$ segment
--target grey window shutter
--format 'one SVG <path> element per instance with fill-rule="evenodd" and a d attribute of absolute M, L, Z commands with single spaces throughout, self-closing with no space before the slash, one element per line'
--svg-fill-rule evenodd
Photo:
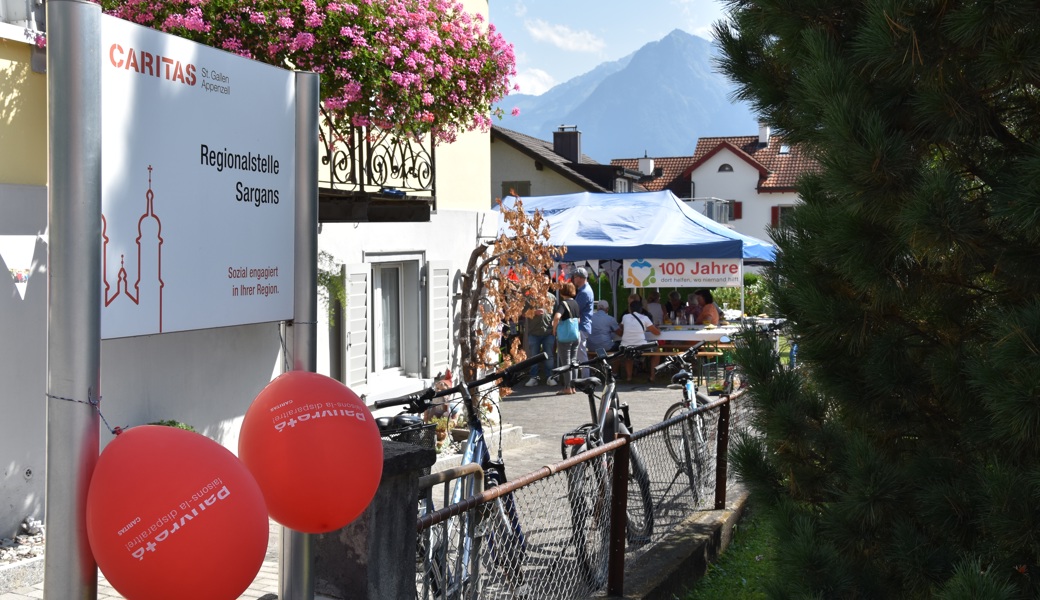
<path fill-rule="evenodd" d="M 426 377 L 433 377 L 451 366 L 454 322 L 452 304 L 453 270 L 450 261 L 431 261 L 426 264 L 427 274 L 427 283 L 426 287 L 428 314 L 427 322 Z"/>
<path fill-rule="evenodd" d="M 347 305 L 344 312 L 346 333 L 345 350 L 345 383 L 349 386 L 358 386 L 367 384 L 370 370 L 370 319 L 371 309 L 369 300 L 370 292 L 371 267 L 367 264 L 349 264 L 345 266 Z"/>

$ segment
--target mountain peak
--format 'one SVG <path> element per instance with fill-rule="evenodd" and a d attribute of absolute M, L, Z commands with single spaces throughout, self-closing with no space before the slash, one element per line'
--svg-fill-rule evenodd
<path fill-rule="evenodd" d="M 648 43 L 635 52 L 619 60 L 602 64 L 591 71 L 556 86 L 540 96 L 515 95 L 507 97 L 501 106 L 507 114 L 514 106 L 521 108 L 520 117 L 506 117 L 503 126 L 546 141 L 559 123 L 576 124 L 582 133 L 582 151 L 604 164 L 615 158 L 643 155 L 644 149 L 652 156 L 675 156 L 692 155 L 698 137 L 739 135 L 757 131 L 757 121 L 746 104 L 735 104 L 730 100 L 736 87 L 713 68 L 712 57 L 714 50 L 712 43 L 680 29 L 674 29 L 660 40 Z"/>

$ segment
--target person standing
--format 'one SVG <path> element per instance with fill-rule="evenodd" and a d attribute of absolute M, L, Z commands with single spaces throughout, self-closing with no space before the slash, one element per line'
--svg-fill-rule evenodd
<path fill-rule="evenodd" d="M 602 356 L 610 351 L 614 349 L 613 333 L 619 329 L 619 322 L 608 312 L 609 308 L 609 303 L 605 300 L 599 300 L 597 303 L 597 310 L 592 316 L 592 332 L 589 338 L 589 348 L 597 353 L 597 356 Z"/>
<path fill-rule="evenodd" d="M 579 328 L 581 334 L 577 349 L 577 361 L 583 362 L 588 360 L 588 340 L 592 330 L 592 315 L 594 311 L 594 304 L 595 300 L 593 291 L 588 282 L 588 274 L 586 268 L 580 267 L 573 272 L 572 281 L 576 291 L 575 300 L 580 308 L 580 321 Z M 581 371 L 581 377 L 588 377 L 588 369 L 584 367 Z"/>
<path fill-rule="evenodd" d="M 538 375 L 540 365 L 545 371 L 545 382 L 549 385 L 556 385 L 558 380 L 550 374 L 555 364 L 555 351 L 554 347 L 555 341 L 553 330 L 553 314 L 552 307 L 555 302 L 554 296 L 547 292 L 540 303 L 532 301 L 534 314 L 526 319 L 527 345 L 527 355 L 531 357 L 545 351 L 548 355 L 548 359 L 542 363 L 536 363 L 531 367 L 529 380 L 524 385 L 528 387 L 539 385 L 540 381 Z"/>
<path fill-rule="evenodd" d="M 557 343 L 560 365 L 570 364 L 576 359 L 576 352 L 579 342 L 575 341 L 568 342 L 560 341 L 558 330 L 561 320 L 577 317 L 581 312 L 575 299 L 575 287 L 573 283 L 568 282 L 559 287 L 560 299 L 553 311 L 552 332 L 557 339 Z M 562 375 L 562 388 L 556 395 L 575 394 L 576 390 L 572 387 L 571 382 L 574 377 L 574 370 L 567 370 Z"/>

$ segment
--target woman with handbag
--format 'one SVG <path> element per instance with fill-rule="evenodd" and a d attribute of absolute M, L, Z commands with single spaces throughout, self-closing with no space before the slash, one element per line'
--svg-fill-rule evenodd
<path fill-rule="evenodd" d="M 573 283 L 568 282 L 561 285 L 560 290 L 560 299 L 554 309 L 553 322 L 553 332 L 556 339 L 560 365 L 569 364 L 576 360 L 578 344 L 580 337 L 579 329 L 580 309 L 575 299 L 576 289 Z M 567 370 L 562 377 L 562 388 L 556 395 L 565 395 L 577 393 L 571 385 L 574 374 L 574 370 Z"/>

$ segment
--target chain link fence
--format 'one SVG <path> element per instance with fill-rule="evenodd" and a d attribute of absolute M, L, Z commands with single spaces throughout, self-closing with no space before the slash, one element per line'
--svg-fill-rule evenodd
<path fill-rule="evenodd" d="M 738 394 L 658 424 L 562 462 L 483 491 L 460 479 L 466 492 L 455 497 L 467 497 L 440 510 L 422 515 L 419 520 L 416 568 L 417 599 L 529 598 L 548 599 L 586 598 L 602 593 L 623 578 L 624 562 L 646 552 L 694 514 L 725 503 L 725 485 L 715 486 L 719 475 L 728 479 L 725 457 L 731 426 L 750 427 L 749 404 Z M 625 481 L 623 494 L 615 485 Z"/>

